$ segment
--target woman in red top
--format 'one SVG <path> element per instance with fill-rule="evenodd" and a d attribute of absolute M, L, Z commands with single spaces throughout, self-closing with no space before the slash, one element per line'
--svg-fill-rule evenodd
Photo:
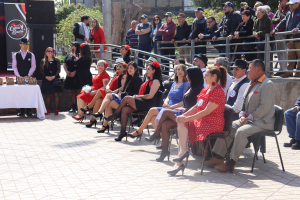
<path fill-rule="evenodd" d="M 171 175 L 176 175 L 179 170 L 184 171 L 185 165 L 181 163 L 184 158 L 189 156 L 189 151 L 187 151 L 187 141 L 189 136 L 191 145 L 193 145 L 195 141 L 204 140 L 209 134 L 214 133 L 222 133 L 223 131 L 225 121 L 224 116 L 224 109 L 226 101 L 225 94 L 223 88 L 227 87 L 226 86 L 227 78 L 227 72 L 226 68 L 213 66 L 214 67 L 208 67 L 205 73 L 205 77 L 204 78 L 206 83 L 209 87 L 204 88 L 198 96 L 197 104 L 188 111 L 182 115 L 177 117 L 178 131 L 179 141 L 178 150 L 178 154 L 179 158 L 173 160 L 175 163 L 174 170 L 167 172 Z M 219 85 L 219 80 L 221 85 Z"/>
<path fill-rule="evenodd" d="M 98 73 L 92 80 L 93 84 L 94 85 L 90 87 L 94 90 L 85 94 L 83 90 L 77 97 L 78 113 L 78 115 L 76 116 L 72 116 L 74 119 L 82 121 L 84 117 L 84 112 L 80 109 L 82 108 L 92 101 L 92 100 L 94 96 L 97 92 L 97 90 L 104 89 L 105 89 L 108 83 L 109 83 L 110 77 L 106 71 L 105 71 L 107 67 L 107 63 L 103 60 L 99 60 L 97 64 L 97 67 Z M 103 97 L 103 99 L 105 95 L 104 93 Z"/>
<path fill-rule="evenodd" d="M 93 18 L 92 23 L 92 28 L 90 33 L 91 37 L 94 41 L 94 44 L 106 44 L 106 42 L 103 28 L 100 25 L 99 21 L 95 18 Z M 96 59 L 99 60 L 100 58 L 100 52 L 94 52 Z M 98 51 L 100 47 L 99 46 L 95 46 L 94 45 L 93 50 Z M 104 47 L 104 50 L 108 49 L 106 48 L 108 47 Z"/>

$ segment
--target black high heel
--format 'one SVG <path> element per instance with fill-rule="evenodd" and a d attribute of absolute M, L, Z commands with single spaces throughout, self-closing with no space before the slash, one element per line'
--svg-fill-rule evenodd
<path fill-rule="evenodd" d="M 169 173 L 167 174 L 174 176 L 181 170 L 182 170 L 182 176 L 183 174 L 185 169 L 185 165 L 183 164 L 181 165 L 176 169 L 171 171 L 166 172 Z"/>
<path fill-rule="evenodd" d="M 183 156 L 179 158 L 173 159 L 173 162 L 176 162 L 181 163 L 182 162 L 184 158 L 188 158 L 189 156 L 189 151 L 187 151 Z"/>
<path fill-rule="evenodd" d="M 162 146 L 157 146 L 156 149 L 162 149 Z"/>
<path fill-rule="evenodd" d="M 110 129 L 109 125 L 101 127 L 106 129 L 96 131 L 99 133 L 104 133 L 107 129 L 109 134 L 109 127 Z"/>
<path fill-rule="evenodd" d="M 162 151 L 160 157 L 155 160 L 158 162 L 162 162 L 165 158 L 166 157 L 168 156 L 168 160 L 169 162 L 170 152 L 168 151 Z"/>
<path fill-rule="evenodd" d="M 136 138 L 137 141 L 139 139 L 141 142 L 141 137 L 143 133 L 143 131 L 140 135 L 137 131 L 134 131 L 138 134 L 135 136 L 132 134 L 128 134 L 128 136 L 132 138 Z"/>
<path fill-rule="evenodd" d="M 82 108 L 79 109 L 85 114 L 87 111 L 92 111 L 92 108 L 88 108 L 88 105 Z M 88 110 L 85 109 L 86 107 L 87 109 Z"/>
<path fill-rule="evenodd" d="M 114 120 L 116 118 L 112 115 L 114 114 L 111 115 L 107 117 L 104 117 L 105 120 L 109 122 Z"/>
<path fill-rule="evenodd" d="M 93 120 L 95 121 L 89 121 L 93 123 L 89 124 L 87 124 L 86 127 L 89 128 L 91 128 L 95 123 L 95 126 L 96 128 L 97 120 Z"/>
<path fill-rule="evenodd" d="M 115 138 L 115 141 L 121 141 L 123 138 L 124 137 L 126 136 L 126 141 L 127 139 L 127 133 L 125 132 L 126 133 L 122 133 L 117 137 L 119 138 Z"/>
<path fill-rule="evenodd" d="M 161 136 L 157 136 L 153 134 L 154 135 L 149 136 L 151 137 L 146 137 L 145 140 L 151 143 L 152 142 L 156 140 L 160 140 Z"/>
<path fill-rule="evenodd" d="M 101 122 L 102 118 L 103 118 L 103 114 L 98 112 L 96 113 L 95 113 L 90 114 L 96 118 L 99 117 Z"/>

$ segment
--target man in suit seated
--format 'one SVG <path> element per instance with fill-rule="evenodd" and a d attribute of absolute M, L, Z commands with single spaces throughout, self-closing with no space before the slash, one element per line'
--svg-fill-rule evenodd
<path fill-rule="evenodd" d="M 228 148 L 234 139 L 230 155 L 230 162 L 224 162 L 223 159 L 227 151 L 226 145 L 224 139 L 217 139 L 217 140 L 212 151 L 216 156 L 210 160 L 205 162 L 205 165 L 215 166 L 216 169 L 222 172 L 226 172 L 230 170 L 230 165 L 232 169 L 234 169 L 236 162 L 242 153 L 246 146 L 248 142 L 248 137 L 259 132 L 270 130 L 274 130 L 275 115 L 274 117 L 275 111 L 274 107 L 275 91 L 274 85 L 265 75 L 265 66 L 262 60 L 256 59 L 251 62 L 249 66 L 248 73 L 248 77 L 251 81 L 248 86 L 244 94 L 244 102 L 242 108 L 242 110 L 239 114 L 239 120 L 233 121 L 232 128 L 229 137 L 226 138 Z"/>
<path fill-rule="evenodd" d="M 299 97 L 295 104 L 294 108 L 292 108 L 288 110 L 284 113 L 287 130 L 288 134 L 291 139 L 289 143 L 284 143 L 284 147 L 292 147 L 292 149 L 299 150 L 300 150 L 300 111 L 299 113 L 300 105 L 300 95 Z"/>

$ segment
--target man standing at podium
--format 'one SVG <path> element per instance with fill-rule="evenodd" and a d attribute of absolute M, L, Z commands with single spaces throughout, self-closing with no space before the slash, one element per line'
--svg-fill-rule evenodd
<path fill-rule="evenodd" d="M 28 42 L 26 38 L 24 38 L 20 40 L 20 44 L 21 50 L 13 55 L 12 67 L 14 71 L 14 73 L 17 77 L 19 76 L 27 78 L 30 76 L 32 76 L 36 68 L 36 63 L 34 54 L 30 52 L 27 50 L 28 46 Z M 20 108 L 20 112 L 16 115 L 20 116 L 24 116 L 26 112 L 27 116 L 31 116 L 32 116 L 32 114 L 31 109 Z"/>

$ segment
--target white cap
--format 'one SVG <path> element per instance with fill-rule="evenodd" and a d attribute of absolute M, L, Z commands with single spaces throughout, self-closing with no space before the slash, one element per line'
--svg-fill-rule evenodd
<path fill-rule="evenodd" d="M 287 5 L 292 4 L 299 3 L 300 1 L 300 0 L 290 0 L 287 4 L 286 2 Z"/>
<path fill-rule="evenodd" d="M 122 59 L 124 58 L 117 58 L 115 62 L 115 65 L 119 64 L 121 62 L 126 62 Z"/>
<path fill-rule="evenodd" d="M 271 10 L 270 6 L 268 5 L 263 6 L 267 9 Z"/>
<path fill-rule="evenodd" d="M 155 58 L 151 57 L 150 56 L 146 62 L 152 62 L 157 61 Z"/>

